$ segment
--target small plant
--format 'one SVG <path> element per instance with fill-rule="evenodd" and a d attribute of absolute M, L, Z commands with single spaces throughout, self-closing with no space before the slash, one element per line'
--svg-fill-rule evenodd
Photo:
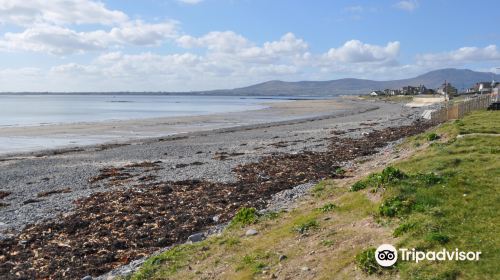
<path fill-rule="evenodd" d="M 410 231 L 416 227 L 416 224 L 411 222 L 407 222 L 398 226 L 394 231 L 393 235 L 394 237 L 398 237 Z"/>
<path fill-rule="evenodd" d="M 322 245 L 326 247 L 330 247 L 334 245 L 334 241 L 329 239 L 327 240 L 323 240 L 319 243 Z"/>
<path fill-rule="evenodd" d="M 410 199 L 406 199 L 405 197 L 401 196 L 396 196 L 398 197 L 393 197 L 385 200 L 379 207 L 379 211 L 380 215 L 388 217 L 400 216 L 400 215 L 408 213 L 412 208 L 413 204 L 414 206 L 414 201 Z"/>
<path fill-rule="evenodd" d="M 323 206 L 317 209 L 319 210 L 319 211 L 324 213 L 332 211 L 337 207 L 335 204 L 331 203 L 328 203 Z"/>
<path fill-rule="evenodd" d="M 346 172 L 343 168 L 339 167 L 337 169 L 336 167 L 335 174 L 338 175 L 344 175 Z"/>
<path fill-rule="evenodd" d="M 440 138 L 438 134 L 434 133 L 429 133 L 426 138 L 427 138 L 428 141 L 432 141 L 436 140 Z"/>
<path fill-rule="evenodd" d="M 359 180 L 361 181 L 358 181 L 350 187 L 350 191 L 354 192 L 357 191 L 367 188 L 367 185 L 365 181 L 363 180 Z"/>
<path fill-rule="evenodd" d="M 374 248 L 369 248 L 356 255 L 356 262 L 359 268 L 366 273 L 370 274 L 379 273 L 382 271 L 382 267 L 377 264 L 375 257 L 375 253 L 376 249 Z"/>
<path fill-rule="evenodd" d="M 433 232 L 429 234 L 428 234 L 426 239 L 429 241 L 432 241 L 437 242 L 442 245 L 443 245 L 449 242 L 450 240 L 450 238 L 446 235 L 439 232 Z"/>
<path fill-rule="evenodd" d="M 318 228 L 319 227 L 319 223 L 316 220 L 312 219 L 298 225 L 293 228 L 293 230 L 301 234 L 302 234 L 312 229 Z"/>
<path fill-rule="evenodd" d="M 232 220 L 230 226 L 234 227 L 235 226 L 239 226 L 243 227 L 254 223 L 257 221 L 257 212 L 255 208 L 252 208 L 242 207 L 236 214 Z"/>
<path fill-rule="evenodd" d="M 421 182 L 423 182 L 426 186 L 430 186 L 445 182 L 444 181 L 444 177 L 438 175 L 434 173 L 428 173 L 424 174 L 420 173 L 415 175 L 415 178 Z"/>
<path fill-rule="evenodd" d="M 325 189 L 325 186 L 323 184 L 319 183 L 320 184 L 315 185 L 312 189 L 311 191 L 315 194 L 317 195 L 322 193 Z"/>
<path fill-rule="evenodd" d="M 358 181 L 355 184 L 351 186 L 350 191 L 356 191 L 367 188 L 367 187 L 378 188 L 382 186 L 387 184 L 396 182 L 400 180 L 408 178 L 406 174 L 400 170 L 391 166 L 386 168 L 380 173 L 373 173 L 369 175 L 366 179 Z"/>

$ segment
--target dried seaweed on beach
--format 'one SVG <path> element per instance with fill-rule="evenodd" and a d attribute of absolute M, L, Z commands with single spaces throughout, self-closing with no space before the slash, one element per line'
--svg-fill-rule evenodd
<path fill-rule="evenodd" d="M 106 185 L 128 184 L 129 188 L 97 193 L 77 201 L 74 211 L 52 221 L 28 226 L 17 236 L 0 241 L 0 279 L 46 278 L 51 279 L 77 279 L 87 275 L 97 276 L 126 263 L 150 254 L 160 248 L 185 241 L 189 235 L 219 223 L 228 221 L 241 206 L 262 208 L 274 194 L 302 183 L 344 176 L 336 172 L 343 163 L 358 157 L 376 153 L 378 149 L 395 140 L 421 132 L 430 126 L 425 123 L 416 123 L 412 125 L 378 130 L 356 139 L 331 136 L 328 150 L 324 152 L 303 152 L 296 154 L 275 154 L 264 157 L 258 162 L 237 166 L 234 170 L 238 179 L 235 183 L 219 183 L 195 180 L 172 182 L 155 182 L 149 171 L 161 167 L 158 161 L 128 164 L 122 167 L 109 167 L 101 169 L 100 174 L 90 179 L 90 182 L 100 182 Z"/>
<path fill-rule="evenodd" d="M 37 197 L 46 197 L 55 194 L 63 193 L 67 193 L 71 192 L 71 189 L 69 188 L 65 188 L 63 189 L 53 190 L 51 191 L 41 192 L 37 194 Z"/>
<path fill-rule="evenodd" d="M 11 193 L 12 192 L 4 191 L 0 191 L 0 199 L 2 199 L 10 195 Z"/>

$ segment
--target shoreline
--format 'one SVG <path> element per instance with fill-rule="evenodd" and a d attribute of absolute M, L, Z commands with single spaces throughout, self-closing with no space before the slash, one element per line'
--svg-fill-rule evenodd
<path fill-rule="evenodd" d="M 163 138 L 174 138 L 180 135 L 184 136 L 196 133 L 204 133 L 212 131 L 256 128 L 270 124 L 276 125 L 313 120 L 324 117 L 329 118 L 345 114 L 356 114 L 368 109 L 376 109 L 376 106 L 370 106 L 366 104 L 360 108 L 355 108 L 350 99 L 340 99 L 290 100 L 286 102 L 264 102 L 259 104 L 266 107 L 261 109 L 204 115 L 199 115 L 180 117 L 170 117 L 92 122 L 52 124 L 37 126 L 11 127 L 0 127 L 0 140 L 4 138 L 10 140 L 4 149 L 0 146 L 0 161 L 13 157 L 40 156 L 63 153 L 76 150 L 98 149 L 109 146 L 124 145 L 130 145 L 140 143 L 145 143 Z M 15 146 L 17 140 L 37 143 L 53 141 L 62 141 L 61 144 L 48 145 L 47 147 L 24 147 L 10 152 L 6 150 Z"/>
<path fill-rule="evenodd" d="M 277 123 L 269 123 L 244 127 L 235 127 L 146 140 L 140 143 L 103 146 L 97 146 L 93 148 L 62 151 L 1 160 L 0 191 L 4 192 L 0 209 L 0 243 L 16 238 L 21 230 L 30 232 L 28 236 L 34 236 L 45 227 L 58 228 L 58 223 L 67 219 L 75 221 L 85 216 L 74 211 L 97 211 L 103 215 L 118 213 L 135 213 L 138 201 L 148 201 L 154 205 L 179 205 L 173 209 L 183 208 L 179 217 L 202 217 L 201 223 L 187 224 L 180 233 L 176 229 L 158 228 L 168 232 L 166 244 L 184 241 L 187 234 L 194 234 L 200 226 L 229 220 L 236 209 L 249 203 L 254 204 L 260 208 L 271 194 L 283 189 L 292 188 L 305 180 L 310 182 L 327 176 L 339 166 L 350 169 L 356 168 L 351 161 L 351 153 L 360 154 L 376 151 L 371 145 L 385 137 L 395 137 L 390 133 L 381 132 L 386 128 L 407 126 L 419 118 L 421 110 L 384 102 L 349 101 L 355 104 L 363 104 L 366 111 L 331 115 Z M 185 200 L 190 203 L 209 203 L 202 201 L 214 199 L 217 206 L 208 212 L 201 205 L 185 208 L 181 201 Z M 144 200 L 116 203 L 129 196 L 145 195 Z M 84 240 L 71 234 L 67 235 L 76 249 Z M 156 210 L 152 209 L 147 212 L 158 218 L 167 217 Z M 167 194 L 169 198 L 168 202 L 153 202 Z M 260 184 L 259 180 L 264 180 L 263 190 L 252 190 Z M 372 137 L 373 141 L 364 141 L 367 135 L 378 130 Z M 342 144 L 331 154 L 332 143 Z M 75 224 L 75 230 L 84 230 L 83 224 Z M 261 175 L 259 170 L 271 172 L 269 176 Z M 118 211 L 112 209 L 113 205 L 126 208 Z M 354 142 L 362 148 L 349 149 Z M 95 230 L 82 236 L 89 236 L 99 232 Z M 100 219 L 89 219 L 98 226 Z M 98 275 L 107 272 L 100 266 Z M 309 171 L 311 161 L 316 171 Z M 305 175 L 296 170 L 309 170 Z M 173 187 L 174 193 L 164 193 Z M 107 268 L 115 268 L 113 264 L 107 264 Z M 265 187 L 268 179 L 271 185 Z M 286 178 L 295 178 L 291 182 Z M 149 189 L 145 193 L 141 188 Z"/>

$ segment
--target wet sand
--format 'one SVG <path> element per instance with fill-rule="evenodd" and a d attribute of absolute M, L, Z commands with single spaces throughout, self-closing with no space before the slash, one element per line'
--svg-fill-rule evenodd
<path fill-rule="evenodd" d="M 355 104 L 346 99 L 335 99 L 333 100 L 303 100 L 263 103 L 267 108 L 259 110 L 216 114 L 199 116 L 158 118 L 114 121 L 49 125 L 20 127 L 6 127 L 0 128 L 0 155 L 14 154 L 29 151 L 36 151 L 48 149 L 107 143 L 122 143 L 126 141 L 192 132 L 209 130 L 239 126 L 250 125 L 320 116 L 350 111 L 367 107 Z"/>

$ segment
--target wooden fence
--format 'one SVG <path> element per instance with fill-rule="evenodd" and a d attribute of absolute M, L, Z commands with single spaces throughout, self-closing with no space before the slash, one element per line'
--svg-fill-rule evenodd
<path fill-rule="evenodd" d="M 474 97 L 469 97 L 463 101 L 454 104 L 450 102 L 446 103 L 442 108 L 436 110 L 431 113 L 431 121 L 438 123 L 444 122 L 453 119 L 458 119 L 463 117 L 470 112 L 475 110 L 486 109 L 492 103 L 496 100 L 496 95 L 492 94 L 487 94 Z"/>

